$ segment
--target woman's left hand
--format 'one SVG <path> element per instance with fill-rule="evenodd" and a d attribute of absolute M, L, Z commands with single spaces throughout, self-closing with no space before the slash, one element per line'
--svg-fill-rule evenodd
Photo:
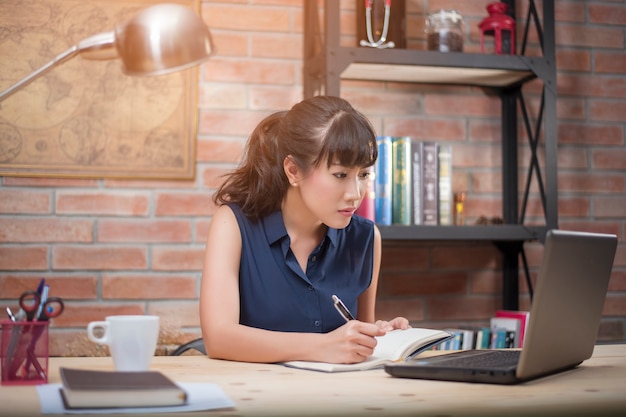
<path fill-rule="evenodd" d="M 401 317 L 397 317 L 389 321 L 379 320 L 374 323 L 381 329 L 385 331 L 389 331 L 397 329 L 401 329 L 404 330 L 410 328 L 409 322 L 407 318 Z"/>

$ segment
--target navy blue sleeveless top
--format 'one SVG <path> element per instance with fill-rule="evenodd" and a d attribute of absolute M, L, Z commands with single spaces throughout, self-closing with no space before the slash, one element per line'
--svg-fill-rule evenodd
<path fill-rule="evenodd" d="M 374 224 L 369 220 L 355 215 L 345 229 L 329 228 L 322 242 L 309 256 L 306 271 L 302 270 L 290 248 L 290 239 L 284 224 L 281 211 L 275 212 L 257 222 L 250 221 L 236 204 L 228 204 L 234 213 L 240 229 L 242 244 L 239 278 L 240 306 L 240 323 L 252 327 L 278 331 L 323 333 L 332 331 L 346 322 L 334 308 L 331 296 L 336 293 L 356 317 L 358 306 L 358 297 L 369 287 L 372 277 L 374 238 Z"/>

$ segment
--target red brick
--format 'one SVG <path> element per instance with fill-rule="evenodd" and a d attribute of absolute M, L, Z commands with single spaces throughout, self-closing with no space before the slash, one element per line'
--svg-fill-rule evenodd
<path fill-rule="evenodd" d="M 457 116 L 461 115 L 466 116 L 478 116 L 483 117 L 488 116 L 492 116 L 499 113 L 501 105 L 500 101 L 498 97 L 457 95 L 453 96 L 431 95 L 426 95 L 424 99 L 424 113 L 427 115 L 435 115 L 439 116 L 444 115 Z"/>
<path fill-rule="evenodd" d="M 622 101 L 606 100 L 589 100 L 589 116 L 591 120 L 598 121 L 621 122 L 626 122 L 626 102 Z"/>
<path fill-rule="evenodd" d="M 574 2 L 569 1 L 567 2 L 554 2 L 555 12 L 555 20 L 559 22 L 584 22 L 586 18 L 586 12 L 584 3 Z M 542 17 L 542 10 L 541 5 L 538 5 L 538 10 Z M 527 3 L 526 1 L 521 3 Z"/>
<path fill-rule="evenodd" d="M 461 167 L 465 168 L 474 167 L 487 167 L 491 169 L 498 169 L 501 165 L 502 161 L 501 156 L 501 149 L 497 146 L 484 146 L 483 144 L 471 145 L 456 145 L 455 143 L 453 150 L 453 162 L 455 167 Z"/>
<path fill-rule="evenodd" d="M 368 116 L 376 114 L 385 114 L 387 117 L 391 115 L 413 115 L 417 113 L 422 113 L 422 107 L 421 100 L 413 94 L 407 94 L 403 92 L 371 91 L 362 91 L 362 92 L 351 90 L 341 96 L 349 101 L 354 107 Z"/>
<path fill-rule="evenodd" d="M 427 246 L 414 242 L 405 242 L 399 243 L 391 241 L 383 240 L 382 247 L 382 253 L 381 268 L 387 271 L 413 271 L 426 269 L 429 265 L 430 250 Z"/>
<path fill-rule="evenodd" d="M 590 22 L 605 25 L 616 25 L 622 27 L 626 21 L 626 7 L 622 5 L 591 4 L 590 4 L 588 6 Z"/>
<path fill-rule="evenodd" d="M 597 169 L 605 169 L 626 171 L 626 149 L 619 149 L 609 150 L 600 149 L 592 151 L 593 166 Z"/>
<path fill-rule="evenodd" d="M 30 242 L 34 243 L 41 242 L 93 242 L 93 220 L 64 219 L 52 218 L 34 218 L 14 217 L 12 218 L 0 218 L 0 242 Z"/>
<path fill-rule="evenodd" d="M 393 117 L 385 119 L 386 134 L 393 136 L 410 136 L 416 139 L 425 140 L 458 140 L 466 136 L 465 127 L 465 123 L 459 120 L 439 119 L 432 117 L 425 119 L 417 119 L 413 117 Z"/>
<path fill-rule="evenodd" d="M 622 194 L 623 195 L 617 195 L 613 197 L 593 197 L 593 214 L 598 218 L 626 218 L 626 195 Z"/>
<path fill-rule="evenodd" d="M 207 216 L 213 214 L 214 206 L 211 194 L 205 192 L 200 194 L 182 193 L 161 193 L 156 196 L 156 205 L 155 214 L 158 216 Z"/>
<path fill-rule="evenodd" d="M 477 194 L 469 193 L 464 206 L 465 216 L 465 225 L 473 225 L 480 216 L 484 216 L 488 218 L 494 217 L 494 216 L 502 218 L 502 202 L 500 198 L 494 198 L 482 197 Z"/>
<path fill-rule="evenodd" d="M 476 244 L 470 247 L 456 245 L 446 245 L 438 246 L 433 248 L 431 261 L 434 268 L 449 270 L 463 270 L 481 268 L 493 268 L 498 267 L 501 263 L 501 257 L 495 246 L 488 244 Z"/>
<path fill-rule="evenodd" d="M 594 69 L 596 73 L 609 73 L 626 74 L 626 55 L 623 51 L 618 53 L 604 52 L 594 52 Z"/>
<path fill-rule="evenodd" d="M 98 223 L 98 242 L 134 242 L 157 243 L 183 243 L 191 241 L 191 225 L 189 221 L 185 220 L 147 220 L 143 219 L 119 220 L 102 219 Z"/>
<path fill-rule="evenodd" d="M 106 188 L 117 189 L 136 189 L 140 190 L 157 189 L 161 190 L 166 189 L 174 189 L 178 190 L 183 189 L 195 189 L 195 182 L 192 180 L 143 180 L 139 179 L 133 180 L 134 179 L 122 180 L 108 179 L 103 181 Z"/>
<path fill-rule="evenodd" d="M 611 279 L 609 285 L 609 292 L 626 291 L 626 271 L 620 270 L 614 270 L 611 275 Z"/>
<path fill-rule="evenodd" d="M 80 214 L 103 215 L 118 215 L 123 216 L 128 215 L 139 216 L 148 214 L 149 202 L 148 194 L 140 193 L 127 194 L 111 191 L 106 193 L 75 193 L 60 192 L 57 194 L 56 211 L 59 214 Z"/>
<path fill-rule="evenodd" d="M 591 69 L 591 54 L 589 51 L 579 50 L 561 49 L 556 51 L 556 61 L 557 63 L 556 67 L 561 71 L 570 71 L 589 72 Z"/>
<path fill-rule="evenodd" d="M 590 215 L 590 202 L 588 198 L 580 197 L 571 197 L 560 194 L 558 204 L 558 212 L 560 217 L 565 218 L 572 216 L 575 217 L 584 217 Z"/>
<path fill-rule="evenodd" d="M 467 293 L 467 276 L 463 273 L 424 273 L 416 274 L 415 272 L 411 273 L 392 273 L 386 272 L 379 286 L 379 294 L 382 296 L 405 296 L 416 295 L 420 296 L 444 294 L 463 294 Z"/>
<path fill-rule="evenodd" d="M 566 192 L 584 192 L 597 194 L 608 193 L 622 193 L 626 191 L 625 184 L 625 178 L 623 174 L 615 174 L 603 173 L 591 174 L 587 172 L 577 173 L 565 173 L 563 172 L 559 175 L 558 182 L 559 191 Z"/>
<path fill-rule="evenodd" d="M 481 119 L 472 119 L 469 123 L 469 136 L 470 142 L 477 142 L 494 143 L 498 144 L 501 143 L 501 122 L 497 121 Z M 456 145 L 453 151 L 453 155 L 459 152 L 454 152 Z"/>
<path fill-rule="evenodd" d="M 577 169 L 588 168 L 587 154 L 588 152 L 587 148 L 583 149 L 570 147 L 564 147 L 559 150 L 557 157 L 557 166 L 561 169 Z"/>
<path fill-rule="evenodd" d="M 576 46 L 608 48 L 615 48 L 624 49 L 624 43 L 623 30 L 619 28 L 595 27 L 579 25 L 561 25 L 557 24 L 555 30 L 555 37 L 557 46 Z"/>
<path fill-rule="evenodd" d="M 580 98 L 575 98 L 559 97 L 557 104 L 557 115 L 559 119 L 563 119 L 584 120 L 586 117 L 586 101 Z"/>
<path fill-rule="evenodd" d="M 426 317 L 424 302 L 422 299 L 416 298 L 407 299 L 399 298 L 382 298 L 378 297 L 376 304 L 376 318 L 379 319 L 391 320 L 392 318 L 400 316 L 405 317 L 411 321 L 423 321 Z"/>
<path fill-rule="evenodd" d="M 176 322 L 179 326 L 194 327 L 198 327 L 200 323 L 199 307 L 197 301 L 174 301 L 172 302 L 163 300 L 163 302 L 151 302 L 147 313 L 160 316 Z M 161 321 L 165 322 L 165 318 Z"/>
<path fill-rule="evenodd" d="M 195 243 L 200 243 L 205 244 L 207 240 L 208 236 L 208 231 L 210 223 L 210 220 L 199 220 L 195 222 L 195 231 L 194 235 L 196 236 Z"/>
<path fill-rule="evenodd" d="M 559 96 L 566 96 L 570 95 L 577 96 L 600 97 L 623 98 L 626 94 L 626 80 L 624 77 L 612 76 L 573 75 L 560 73 L 557 78 L 558 92 Z"/>
<path fill-rule="evenodd" d="M 206 110 L 200 112 L 199 127 L 200 134 L 218 134 L 243 136 L 247 138 L 260 121 L 267 116 L 270 112 L 248 111 L 212 111 Z"/>
<path fill-rule="evenodd" d="M 430 298 L 427 303 L 428 314 L 427 319 L 448 320 L 465 320 L 488 319 L 494 315 L 495 311 L 501 307 L 499 298 L 492 298 L 465 296 L 457 296 L 455 297 L 450 297 Z"/>
<path fill-rule="evenodd" d="M 293 64 L 280 61 L 275 61 L 257 60 L 244 58 L 235 60 L 215 58 L 210 60 L 203 64 L 203 76 L 207 81 L 218 82 L 238 82 L 246 84 L 254 84 L 259 83 L 281 85 L 292 85 L 295 80 L 295 69 Z"/>
<path fill-rule="evenodd" d="M 50 295 L 60 297 L 66 300 L 83 300 L 96 299 L 97 295 L 97 279 L 95 275 L 86 274 L 70 275 L 51 274 L 47 272 L 44 274 L 36 274 L 29 273 L 17 275 L 18 274 L 4 274 L 0 275 L 0 298 L 13 298 L 16 300 L 23 291 L 30 290 L 37 288 L 41 278 L 45 278 L 46 282 L 50 287 Z"/>
<path fill-rule="evenodd" d="M 152 251 L 152 269 L 156 271 L 199 271 L 202 269 L 204 256 L 204 246 L 200 247 L 193 247 L 188 245 L 183 248 L 171 247 L 155 247 Z"/>
<path fill-rule="evenodd" d="M 239 30 L 264 32 L 287 32 L 289 29 L 289 15 L 288 11 L 280 8 L 245 5 L 237 5 L 207 4 L 206 2 L 202 4 L 202 15 L 208 26 L 213 29 L 220 29 Z"/>
<path fill-rule="evenodd" d="M 469 274 L 470 289 L 470 293 L 490 295 L 499 295 L 502 290 L 502 273 L 500 272 L 484 270 Z"/>
<path fill-rule="evenodd" d="M 0 213 L 15 214 L 32 214 L 51 213 L 51 202 L 52 198 L 50 192 L 39 192 L 32 190 L 23 190 L 1 189 L 0 187 Z"/>
<path fill-rule="evenodd" d="M 266 58 L 293 59 L 302 59 L 303 52 L 302 41 L 302 34 L 259 34 L 251 38 L 251 56 L 255 57 Z"/>
<path fill-rule="evenodd" d="M 195 277 L 187 275 L 158 275 L 154 274 L 146 275 L 104 274 L 102 278 L 102 295 L 103 299 L 144 299 L 148 300 L 153 299 L 193 299 L 198 297 L 197 291 L 198 283 Z"/>
<path fill-rule="evenodd" d="M 608 294 L 605 300 L 603 311 L 603 316 L 626 316 L 626 297 L 622 294 Z"/>
<path fill-rule="evenodd" d="M 69 301 L 65 303 L 65 308 L 63 314 L 54 319 L 53 323 L 55 327 L 82 327 L 85 329 L 90 322 L 95 321 L 104 321 L 107 316 L 118 315 L 145 315 L 147 311 L 145 303 L 140 302 L 130 303 L 126 302 L 122 303 L 109 303 L 97 302 L 85 303 L 83 302 L 77 303 Z"/>
<path fill-rule="evenodd" d="M 36 245 L 32 246 L 0 246 L 0 271 L 19 270 L 46 270 L 48 267 L 48 248 L 40 245 Z"/>
<path fill-rule="evenodd" d="M 98 184 L 98 180 L 88 179 L 57 178 L 25 177 L 5 177 L 3 180 L 4 185 L 11 186 L 24 186 L 42 188 L 60 188 L 65 187 L 70 188 L 74 187 L 79 188 L 95 188 Z"/>
<path fill-rule="evenodd" d="M 202 182 L 203 186 L 212 189 L 216 189 L 223 183 L 225 179 L 223 175 L 233 171 L 236 167 L 210 166 L 202 171 Z"/>
<path fill-rule="evenodd" d="M 67 246 L 55 246 L 52 250 L 52 268 L 57 269 L 80 270 L 108 270 L 145 269 L 147 266 L 147 256 L 146 249 L 132 246 L 106 246 L 102 245 L 86 246 L 77 246 L 79 245 Z"/>
<path fill-rule="evenodd" d="M 577 124 L 561 123 L 558 127 L 558 136 L 560 144 L 581 144 L 598 146 L 601 145 L 622 145 L 624 142 L 624 130 L 621 126 L 603 124 L 593 125 L 581 125 Z"/>
<path fill-rule="evenodd" d="M 277 86 L 271 85 L 269 86 L 252 86 L 248 89 L 249 101 L 249 105 L 251 109 L 281 111 L 290 109 L 295 104 L 302 100 L 302 89 L 298 86 Z"/>
<path fill-rule="evenodd" d="M 240 140 L 218 139 L 213 139 L 209 140 L 198 140 L 197 157 L 198 161 L 203 162 L 219 162 L 238 163 L 242 156 L 244 147 L 244 143 Z"/>
<path fill-rule="evenodd" d="M 248 37 L 243 33 L 224 32 L 217 29 L 211 28 L 211 32 L 214 51 L 214 56 L 218 57 L 233 56 L 246 56 L 248 53 Z"/>

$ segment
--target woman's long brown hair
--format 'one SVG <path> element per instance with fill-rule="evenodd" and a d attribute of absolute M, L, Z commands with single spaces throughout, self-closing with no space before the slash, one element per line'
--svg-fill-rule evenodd
<path fill-rule="evenodd" d="M 283 198 L 289 186 L 288 180 L 284 172 L 283 161 L 289 155 L 303 172 L 308 172 L 323 161 L 327 161 L 328 166 L 335 162 L 348 167 L 369 167 L 375 163 L 377 156 L 376 136 L 373 128 L 365 116 L 355 109 L 345 99 L 329 96 L 317 96 L 298 103 L 289 110 L 275 113 L 262 120 L 249 137 L 241 165 L 234 171 L 226 175 L 226 179 L 212 198 L 217 205 L 229 202 L 239 205 L 248 218 L 257 220 L 279 209 Z"/>

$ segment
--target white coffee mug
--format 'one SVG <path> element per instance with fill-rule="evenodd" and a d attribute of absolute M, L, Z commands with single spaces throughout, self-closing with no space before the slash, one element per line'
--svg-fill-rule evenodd
<path fill-rule="evenodd" d="M 90 341 L 108 346 L 117 371 L 143 371 L 148 370 L 155 352 L 159 333 L 159 317 L 148 315 L 119 315 L 115 316 L 107 316 L 105 321 L 96 321 L 88 323 L 87 332 Z"/>

